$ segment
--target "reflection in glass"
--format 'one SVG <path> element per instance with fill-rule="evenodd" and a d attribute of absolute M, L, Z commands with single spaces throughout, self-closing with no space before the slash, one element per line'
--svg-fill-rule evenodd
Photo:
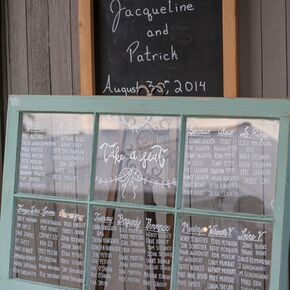
<path fill-rule="evenodd" d="M 19 177 L 18 186 L 18 191 L 25 193 L 38 194 L 43 195 L 43 194 L 61 197 L 66 197 L 78 199 L 86 199 L 89 191 L 91 168 L 92 151 L 93 115 L 71 114 L 39 113 L 24 113 L 23 117 L 21 141 Z"/>
<path fill-rule="evenodd" d="M 176 171 L 179 130 L 179 118 L 175 117 L 125 116 L 104 115 L 100 116 L 99 125 L 95 187 L 95 198 L 100 200 L 119 201 L 138 203 L 149 205 L 174 206 L 175 193 L 176 189 Z"/>
<path fill-rule="evenodd" d="M 93 215 L 92 236 L 91 248 L 92 248 L 91 258 L 90 289 L 95 290 L 105 289 L 109 290 L 114 289 L 124 290 L 135 289 L 145 290 L 150 289 L 154 290 L 170 289 L 173 234 L 173 229 L 174 218 L 172 214 L 114 209 L 101 209 L 95 208 Z"/>
<path fill-rule="evenodd" d="M 187 118 L 183 189 L 183 205 L 187 207 L 234 212 L 238 212 L 269 215 L 273 213 L 275 191 L 277 160 L 279 121 L 271 120 L 237 119 L 205 119 Z"/>
<path fill-rule="evenodd" d="M 268 224 L 227 220 L 216 218 L 207 218 L 183 216 L 181 220 L 178 274 L 178 290 L 184 290 L 193 289 L 197 290 L 210 289 L 224 289 L 239 290 L 244 289 L 269 290 L 269 283 L 271 263 L 272 239 L 272 226 Z"/>
<path fill-rule="evenodd" d="M 13 270 L 13 277 L 26 280 L 81 289 L 83 282 L 84 260 L 84 254 L 86 230 L 86 206 L 60 203 L 51 203 L 40 201 L 17 200 L 16 207 L 16 225 L 14 239 Z"/>

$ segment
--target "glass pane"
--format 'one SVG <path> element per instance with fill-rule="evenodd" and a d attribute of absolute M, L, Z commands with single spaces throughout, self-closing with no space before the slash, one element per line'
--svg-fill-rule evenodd
<path fill-rule="evenodd" d="M 93 134 L 93 115 L 41 113 L 24 113 L 23 118 L 20 157 L 18 192 L 43 195 L 49 195 L 79 199 L 86 199 L 89 191 L 91 171 L 92 148 Z"/>
<path fill-rule="evenodd" d="M 179 117 L 122 116 L 104 115 L 100 116 L 97 155 L 97 162 L 95 184 L 95 198 L 100 200 L 117 201 L 140 203 L 148 205 L 169 206 L 174 206 L 176 186 L 176 177 L 177 157 L 179 133 Z"/>
<path fill-rule="evenodd" d="M 205 119 L 189 118 L 187 121 L 185 155 L 183 187 L 183 205 L 187 207 L 234 212 L 238 212 L 269 215 L 273 213 L 275 191 L 277 160 L 279 125 L 279 121 L 269 120 L 235 119 Z"/>
<path fill-rule="evenodd" d="M 181 220 L 179 257 L 178 274 L 178 290 L 185 290 L 191 289 L 200 290 L 206 289 L 231 290 L 239 290 L 243 289 L 254 290 L 268 290 L 271 264 L 272 236 L 272 226 L 268 224 L 227 220 L 216 218 L 207 218 L 183 216 Z"/>
<path fill-rule="evenodd" d="M 123 290 L 138 289 L 142 290 L 153 289 L 170 289 L 172 249 L 174 224 L 174 216 L 170 214 L 150 212 L 132 211 L 106 208 L 108 209 L 95 209 L 93 217 L 93 225 L 91 264 L 91 270 L 90 289 L 114 289 Z"/>
<path fill-rule="evenodd" d="M 86 230 L 86 206 L 60 203 L 51 203 L 40 201 L 17 200 L 16 209 L 16 225 L 14 243 L 13 272 L 13 277 L 16 278 L 75 288 L 82 288 L 84 263 L 84 253 Z"/>

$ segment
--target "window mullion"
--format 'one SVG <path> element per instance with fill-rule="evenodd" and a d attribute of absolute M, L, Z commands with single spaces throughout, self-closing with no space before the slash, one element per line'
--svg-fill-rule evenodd
<path fill-rule="evenodd" d="M 85 290 L 89 289 L 90 285 L 90 272 L 91 264 L 90 266 L 91 260 L 91 248 L 92 232 L 93 206 L 91 202 L 94 198 L 95 176 L 96 167 L 97 149 L 98 132 L 99 120 L 99 115 L 95 113 L 94 116 L 93 138 L 92 158 L 91 175 L 90 186 L 90 190 L 88 198 L 87 209 L 87 216 L 86 235 L 86 239 L 84 259 L 84 268 L 83 285 L 83 289 Z"/>
<path fill-rule="evenodd" d="M 273 223 L 275 217 L 271 216 L 267 216 L 251 214 L 237 213 L 226 212 L 218 211 L 207 210 L 191 208 L 185 208 L 177 211 L 180 213 L 181 211 L 183 214 L 190 215 L 208 217 L 213 217 L 233 220 L 248 221 L 258 222 L 269 223 Z"/>
<path fill-rule="evenodd" d="M 92 226 L 93 210 L 92 205 L 88 205 L 87 214 L 87 219 L 86 238 L 85 250 L 84 261 L 84 268 L 83 285 L 83 289 L 85 290 L 89 289 L 90 285 L 90 272 L 91 264 L 90 266 L 91 261 L 90 256 L 91 258 L 91 250 L 92 230 Z"/>
<path fill-rule="evenodd" d="M 173 242 L 172 259 L 171 266 L 172 264 L 171 275 L 171 285 L 170 289 L 173 290 L 177 289 L 178 271 L 179 244 L 180 244 L 179 236 L 180 228 L 180 215 L 178 211 L 182 206 L 182 197 L 183 175 L 183 169 L 185 152 L 186 122 L 186 117 L 182 115 L 181 118 L 181 126 L 179 147 L 178 162 L 178 179 L 176 196 L 175 201 L 175 208 L 174 227 Z"/>
<path fill-rule="evenodd" d="M 271 269 L 270 278 L 271 276 L 269 290 L 280 289 L 284 289 L 283 285 L 285 283 L 286 279 L 285 280 L 287 270 L 286 267 L 283 267 L 283 255 L 287 255 L 289 240 L 288 235 L 285 234 L 286 229 L 289 225 L 285 226 L 286 214 L 285 202 L 286 200 L 285 192 L 287 185 L 286 181 L 287 179 L 287 174 L 289 163 L 289 117 L 285 117 L 280 119 L 280 126 L 278 155 L 277 168 L 277 172 L 276 189 L 275 200 L 274 221 L 272 239 L 273 237 L 272 244 Z M 280 234 L 284 232 L 284 237 Z"/>

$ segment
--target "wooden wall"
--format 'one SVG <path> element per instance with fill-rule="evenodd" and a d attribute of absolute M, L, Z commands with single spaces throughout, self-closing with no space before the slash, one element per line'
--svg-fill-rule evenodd
<path fill-rule="evenodd" d="M 6 76 L 6 45 L 1 45 L 0 50 L 0 96 L 2 95 L 2 99 L 1 96 L 0 99 L 0 207 L 1 205 L 1 199 L 2 177 L 2 168 L 4 152 L 4 143 L 5 141 L 4 128 L 6 112 L 6 97 L 3 97 L 3 96 L 7 96 L 7 88 L 6 83 L 7 85 Z M 5 19 L 5 7 L 3 2 L 4 1 L 0 2 L 0 42 L 1 44 L 5 44 L 6 42 L 6 35 L 5 30 L 6 32 Z"/>
<path fill-rule="evenodd" d="M 79 74 L 78 0 L 5 0 L 6 8 L 7 40 L 8 56 L 7 60 L 8 78 L 8 94 L 78 94 L 80 85 Z M 286 22 L 290 17 L 290 0 L 239 0 L 239 48 L 240 96 L 245 97 L 283 98 L 289 97 L 290 71 L 290 24 Z"/>
<path fill-rule="evenodd" d="M 290 98 L 290 0 L 239 0 L 239 47 L 240 87 L 240 97 L 284 98 Z"/>
<path fill-rule="evenodd" d="M 79 94 L 79 62 L 78 49 L 79 45 L 78 38 L 78 0 L 6 0 L 8 60 L 8 88 L 9 94 Z"/>

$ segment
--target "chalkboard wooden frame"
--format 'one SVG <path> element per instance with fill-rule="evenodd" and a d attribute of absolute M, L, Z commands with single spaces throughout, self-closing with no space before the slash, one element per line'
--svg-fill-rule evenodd
<path fill-rule="evenodd" d="M 80 95 L 93 95 L 95 90 L 95 76 L 94 53 L 94 45 L 93 14 L 93 0 L 84 0 L 79 2 L 79 36 L 80 58 Z"/>
<path fill-rule="evenodd" d="M 238 96 L 238 62 L 237 31 L 237 19 L 238 15 L 237 10 L 237 0 L 223 0 L 223 63 L 224 93 L 224 97 L 233 98 Z M 93 15 L 93 0 L 84 0 L 79 2 L 79 29 L 80 61 L 80 95 L 93 95 L 95 92 L 95 75 L 94 52 L 94 31 L 93 22 L 94 24 Z"/>
<path fill-rule="evenodd" d="M 59 198 L 28 195 L 16 192 L 17 167 L 19 154 L 20 128 L 20 120 L 22 112 L 77 113 L 93 113 L 96 119 L 99 114 L 123 114 L 180 116 L 182 121 L 180 139 L 179 161 L 178 184 L 176 205 L 174 209 L 162 208 L 140 205 L 115 202 L 98 202 L 90 200 L 81 204 L 86 204 L 90 207 L 92 206 L 147 210 L 175 213 L 175 232 L 179 232 L 179 215 L 183 213 L 206 217 L 212 217 L 248 221 L 253 221 L 273 224 L 273 236 L 271 276 L 269 290 L 286 289 L 289 238 L 290 206 L 290 188 L 289 184 L 290 172 L 290 137 L 289 133 L 290 125 L 290 102 L 285 100 L 274 100 L 238 99 L 234 100 L 207 98 L 175 98 L 171 97 L 159 98 L 147 98 L 108 96 L 87 97 L 73 96 L 11 96 L 9 100 L 7 142 L 5 158 L 2 207 L 0 225 L 0 237 L 1 241 L 0 254 L 0 289 L 21 290 L 48 290 L 65 288 L 40 284 L 11 278 L 11 269 L 13 238 L 15 202 L 17 198 L 33 200 L 42 200 L 62 202 L 77 204 L 81 202 Z M 210 211 L 194 209 L 180 209 L 181 195 L 182 190 L 185 129 L 186 117 L 209 117 L 268 119 L 280 120 L 275 203 L 273 216 Z M 173 256 L 178 258 L 178 235 L 175 235 Z M 177 263 L 173 263 L 172 272 L 172 277 L 176 277 L 177 271 Z M 176 289 L 176 279 L 172 279 L 171 290 Z M 90 192 L 91 197 L 94 191 L 93 181 Z M 90 252 L 86 250 L 86 258 Z M 88 241 L 91 236 L 88 231 Z"/>

